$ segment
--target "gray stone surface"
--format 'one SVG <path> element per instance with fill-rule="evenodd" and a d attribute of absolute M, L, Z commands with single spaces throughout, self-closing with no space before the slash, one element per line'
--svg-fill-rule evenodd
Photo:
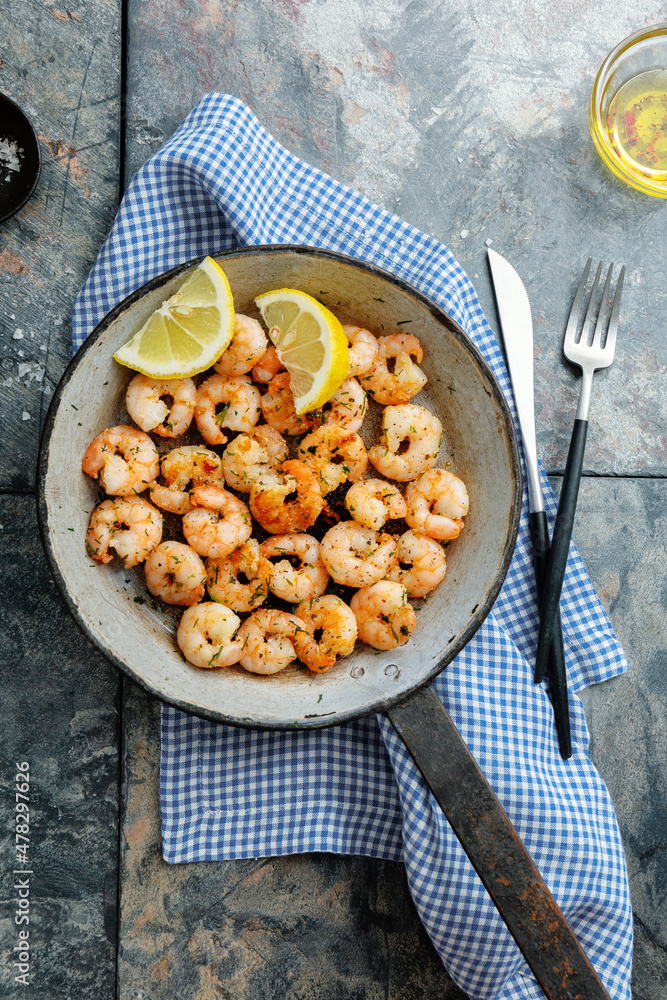
<path fill-rule="evenodd" d="M 100 1000 L 114 996 L 116 969 L 116 899 L 117 895 L 119 739 L 117 705 L 121 686 L 117 672 L 91 647 L 66 610 L 49 575 L 37 530 L 33 497 L 0 497 L 0 561 L 4 583 L 0 620 L 0 662 L 2 666 L 2 726 L 0 730 L 0 817 L 3 833 L 0 842 L 0 997 L 26 996 L 33 1000 Z M 14 983 L 13 953 L 20 927 L 13 924 L 19 901 L 12 872 L 17 867 L 14 841 L 16 764 L 26 761 L 30 768 L 30 822 L 28 863 L 30 885 L 29 940 L 32 954 L 29 988 Z"/>
<path fill-rule="evenodd" d="M 636 932 L 634 993 L 636 998 L 667 999 L 667 761 L 664 750 L 667 743 L 667 585 L 667 485 L 666 481 L 586 480 L 580 496 L 575 536 L 592 578 L 611 617 L 631 665 L 630 673 L 581 693 L 592 736 L 590 754 L 608 785 L 617 813 L 628 864 Z"/>
<path fill-rule="evenodd" d="M 639 25 L 665 19 L 657 0 L 639 0 L 630 10 L 608 0 L 596 4 L 463 0 L 241 0 L 127 0 L 126 178 L 159 147 L 203 94 L 216 89 L 239 95 L 286 147 L 449 244 L 470 275 L 493 327 L 498 329 L 485 261 L 487 240 L 519 269 L 530 294 L 535 322 L 538 445 L 549 470 L 562 472 L 578 390 L 575 374 L 561 363 L 562 330 L 585 257 L 622 260 L 629 266 L 616 364 L 595 383 L 586 470 L 594 475 L 583 483 L 574 535 L 632 663 L 630 675 L 582 693 L 592 736 L 591 752 L 614 798 L 628 858 L 636 923 L 634 1000 L 667 999 L 665 688 L 665 337 L 665 202 L 626 189 L 598 160 L 588 133 L 586 107 L 594 75 L 607 50 Z M 15 758 L 34 766 L 34 974 L 29 999 L 116 997 L 126 1000 L 172 997 L 398 998 L 462 996 L 448 979 L 417 919 L 400 865 L 329 855 L 171 867 L 160 861 L 157 782 L 157 702 L 118 678 L 80 635 L 54 591 L 41 552 L 30 498 L 14 495 L 0 500 L 0 551 L 6 595 L 2 607 L 2 789 L 11 794 Z M 53 388 L 70 357 L 70 306 L 114 218 L 121 160 L 119 143 L 121 0 L 76 0 L 70 5 L 4 0 L 0 38 L 0 88 L 25 108 L 39 132 L 45 166 L 37 193 L 17 217 L 0 227 L 0 492 L 31 492 L 39 430 Z M 7 879 L 11 843 L 1 840 L 0 996 L 15 996 L 6 958 L 14 943 L 12 888 Z M 120 727 L 125 733 L 120 935 L 115 943 Z M 13 820 L 9 797 L 2 797 L 3 829 Z"/>
<path fill-rule="evenodd" d="M 29 117 L 39 138 L 43 161 L 41 178 L 34 196 L 17 215 L 0 226 L 0 389 L 4 403 L 0 409 L 0 492 L 33 490 L 39 435 L 52 393 L 71 356 L 70 314 L 74 295 L 86 276 L 113 219 L 117 205 L 119 180 L 120 40 L 120 0 L 80 0 L 63 8 L 35 1 L 3 0 L 0 22 L 0 89 L 18 103 Z"/>
<path fill-rule="evenodd" d="M 65 609 L 48 574 L 37 531 L 33 498 L 13 495 L 0 499 L 0 545 L 3 586 L 0 635 L 2 699 L 2 830 L 2 904 L 0 908 L 0 996 L 16 996 L 20 990 L 31 1000 L 111 998 L 115 994 L 118 825 L 119 677 L 81 634 Z M 36 193 L 20 213 L 0 228 L 0 492 L 24 493 L 34 489 L 38 438 L 52 392 L 71 356 L 69 317 L 74 295 L 90 267 L 116 211 L 119 181 L 120 45 L 120 0 L 80 0 L 68 6 L 5 0 L 0 17 L 0 89 L 25 109 L 38 135 L 44 164 Z M 18 929 L 13 923 L 17 893 L 12 889 L 14 798 L 14 761 L 28 760 L 32 775 L 30 944 L 34 947 L 29 988 L 14 983 L 10 957 Z"/>

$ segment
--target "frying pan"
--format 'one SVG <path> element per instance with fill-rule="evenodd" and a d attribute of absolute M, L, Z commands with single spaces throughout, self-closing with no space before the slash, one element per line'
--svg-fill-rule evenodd
<path fill-rule="evenodd" d="M 252 300 L 261 292 L 279 287 L 299 288 L 317 297 L 345 321 L 369 327 L 374 332 L 415 331 L 422 342 L 428 384 L 416 400 L 438 415 L 444 426 L 443 458 L 466 483 L 472 500 L 464 533 L 447 549 L 447 578 L 422 607 L 417 628 L 407 645 L 381 654 L 362 646 L 324 677 L 290 668 L 267 679 L 236 668 L 208 672 L 192 670 L 174 644 L 176 609 L 134 601 L 143 588 L 140 575 L 112 563 L 102 569 L 87 557 L 83 540 L 99 487 L 80 473 L 80 458 L 91 439 L 102 429 L 126 420 L 123 401 L 129 373 L 111 359 L 114 352 L 176 288 L 196 260 L 153 279 L 112 310 L 92 333 L 66 370 L 51 404 L 40 448 L 38 506 L 40 529 L 53 574 L 75 619 L 107 658 L 154 694 L 185 711 L 232 725 L 283 729 L 324 727 L 381 711 L 386 713 L 409 750 L 549 1000 L 602 1000 L 607 994 L 482 773 L 429 684 L 473 636 L 490 611 L 506 575 L 517 536 L 522 492 L 520 464 L 511 413 L 490 369 L 460 326 L 436 305 L 402 281 L 379 269 L 332 252 L 302 247 L 270 246 L 237 250 L 218 256 L 231 284 L 237 312 L 258 315 Z M 380 421 L 379 406 L 364 424 L 364 437 L 377 440 Z"/>

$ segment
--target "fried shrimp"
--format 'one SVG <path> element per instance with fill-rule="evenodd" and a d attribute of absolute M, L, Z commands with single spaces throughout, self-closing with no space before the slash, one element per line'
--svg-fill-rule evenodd
<path fill-rule="evenodd" d="M 291 460 L 283 463 L 275 475 L 253 484 L 250 495 L 250 511 L 264 529 L 272 534 L 284 534 L 290 532 L 303 532 L 315 522 L 325 504 L 315 473 L 301 461 Z"/>
<path fill-rule="evenodd" d="M 366 587 L 382 579 L 391 568 L 396 558 L 396 540 L 389 534 L 376 532 L 359 524 L 355 521 L 347 521 L 338 524 L 327 531 L 320 545 L 320 551 L 323 563 L 331 576 L 337 583 L 355 588 Z"/>
<path fill-rule="evenodd" d="M 241 654 L 241 643 L 234 636 L 240 624 L 240 618 L 229 609 L 217 603 L 205 602 L 188 608 L 183 614 L 177 633 L 177 642 L 186 659 L 194 666 L 204 669 L 224 667 L 237 663 Z"/>
<path fill-rule="evenodd" d="M 259 361 L 266 351 L 268 343 L 267 337 L 258 321 L 242 314 L 236 314 L 235 319 L 233 336 L 231 342 L 214 366 L 215 371 L 226 376 L 239 376 L 248 373 Z"/>
<path fill-rule="evenodd" d="M 157 477 L 159 470 L 159 459 L 158 450 L 148 434 L 127 425 L 119 425 L 102 431 L 89 445 L 82 460 L 82 471 L 94 478 L 98 477 L 106 493 L 110 495 L 125 496 L 143 491 Z"/>
<path fill-rule="evenodd" d="M 383 414 L 381 441 L 369 449 L 368 457 L 379 473 L 389 478 L 402 482 L 414 479 L 434 466 L 437 460 L 442 438 L 442 425 L 437 417 L 423 407 L 413 404 L 404 404 L 392 406 L 387 406 Z"/>
<path fill-rule="evenodd" d="M 144 432 L 151 431 L 165 437 L 174 438 L 184 434 L 192 422 L 196 401 L 196 386 L 191 378 L 168 380 L 158 380 L 139 374 L 131 380 L 126 393 L 126 408 L 129 415 Z M 171 408 L 163 401 L 163 397 L 170 397 L 172 402 Z"/>
<path fill-rule="evenodd" d="M 273 674 L 285 669 L 297 656 L 292 640 L 297 633 L 307 628 L 303 621 L 294 615 L 274 610 L 260 609 L 249 616 L 239 630 L 237 638 L 242 650 L 239 664 L 249 672 L 266 675 Z"/>
<path fill-rule="evenodd" d="M 307 625 L 307 631 L 297 632 L 293 640 L 298 657 L 311 670 L 317 673 L 323 673 L 330 669 L 335 663 L 337 656 L 345 656 L 352 652 L 357 638 L 358 629 L 354 612 L 336 595 L 327 594 L 310 600 L 304 600 L 295 610 L 295 615 Z"/>
<path fill-rule="evenodd" d="M 197 402 L 195 408 L 195 420 L 202 436 L 211 445 L 225 444 L 228 438 L 223 432 L 223 428 L 244 432 L 250 430 L 258 421 L 261 411 L 259 391 L 247 376 L 229 377 L 217 374 L 202 382 L 197 391 Z M 222 408 L 218 414 L 217 407 L 222 404 Z"/>
<path fill-rule="evenodd" d="M 187 488 L 207 484 L 220 484 L 222 477 L 222 461 L 216 453 L 200 445 L 191 445 L 174 449 L 161 457 L 161 469 L 163 484 L 156 481 L 149 485 L 150 499 L 160 508 L 174 514 L 183 515 L 193 508 Z"/>
<path fill-rule="evenodd" d="M 416 615 L 413 608 L 408 602 L 406 589 L 398 583 L 387 580 L 383 580 L 359 590 L 353 596 L 350 602 L 350 606 L 356 617 L 360 638 L 376 649 L 383 650 L 390 650 L 407 643 L 416 625 Z"/>
<path fill-rule="evenodd" d="M 306 436 L 302 441 L 298 450 L 299 459 L 315 471 L 318 475 L 321 491 L 325 495 L 346 481 L 357 482 L 364 475 L 367 465 L 367 455 L 364 443 L 359 435 L 335 424 L 328 424 L 320 427 Z"/>
<path fill-rule="evenodd" d="M 353 325 L 344 325 L 343 330 L 348 340 L 349 346 L 349 361 L 347 377 L 356 377 L 366 374 L 378 358 L 379 350 L 378 342 L 375 336 L 367 330 Z"/>
<path fill-rule="evenodd" d="M 108 550 L 113 548 L 128 569 L 144 561 L 149 554 L 161 541 L 163 528 L 163 517 L 152 505 L 142 498 L 133 495 L 104 501 L 94 510 L 91 516 L 86 538 L 86 548 L 89 555 L 98 562 L 109 563 L 113 558 L 113 554 Z"/>
<path fill-rule="evenodd" d="M 189 496 L 194 508 L 183 516 L 183 531 L 187 541 L 198 554 L 206 557 L 219 558 L 226 556 L 249 538 L 252 531 L 251 518 L 247 506 L 232 494 L 216 485 L 203 485 L 195 487 Z"/>
<path fill-rule="evenodd" d="M 280 464 L 288 459 L 288 447 L 279 431 L 269 425 L 261 424 L 245 434 L 238 435 L 226 448 L 222 457 L 225 480 L 230 487 L 244 493 L 249 493 L 254 482 L 258 482 L 269 474 L 274 474 Z"/>
<path fill-rule="evenodd" d="M 320 422 L 320 411 L 316 410 L 300 415 L 296 413 L 290 380 L 289 372 L 283 371 L 274 376 L 269 383 L 267 392 L 261 397 L 261 408 L 266 422 L 279 431 L 291 435 L 301 435 Z"/>
<path fill-rule="evenodd" d="M 355 521 L 371 529 L 378 531 L 383 527 L 387 520 L 405 517 L 407 509 L 406 503 L 398 488 L 381 479 L 368 479 L 354 484 L 349 489 L 345 497 L 345 505 Z"/>
<path fill-rule="evenodd" d="M 279 358 L 275 347 L 271 344 L 259 360 L 252 369 L 252 377 L 255 382 L 268 383 L 285 367 Z"/>
<path fill-rule="evenodd" d="M 269 590 L 278 598 L 293 603 L 317 597 L 324 593 L 329 579 L 329 575 L 321 559 L 319 542 L 312 536 L 304 533 L 276 535 L 260 544 L 261 556 L 271 564 L 268 579 Z"/>
<path fill-rule="evenodd" d="M 200 557 L 190 546 L 174 541 L 164 541 L 152 550 L 144 564 L 146 583 L 151 594 L 170 605 L 193 605 L 199 603 L 205 595 L 206 570 Z"/>
<path fill-rule="evenodd" d="M 463 518 L 467 515 L 469 507 L 469 497 L 464 483 L 452 473 L 441 469 L 431 469 L 409 485 L 406 494 L 408 510 L 405 518 L 410 527 L 435 539 L 448 540 L 458 537 L 463 527 Z"/>
<path fill-rule="evenodd" d="M 419 341 L 416 337 L 406 334 L 395 334 L 391 336 L 378 338 L 379 355 L 373 366 L 361 379 L 362 386 L 376 402 L 386 405 L 406 403 L 423 388 L 428 380 L 418 365 L 423 359 L 423 350 Z M 412 361 L 413 356 L 417 363 Z"/>
<path fill-rule="evenodd" d="M 417 598 L 423 597 L 435 589 L 445 577 L 446 569 L 446 559 L 444 550 L 438 542 L 421 533 L 409 530 L 399 538 L 397 548 L 397 562 L 387 575 L 387 579 L 405 586 L 409 596 Z"/>
<path fill-rule="evenodd" d="M 346 378 L 338 390 L 322 408 L 323 419 L 325 425 L 338 425 L 352 432 L 359 431 L 368 407 L 367 396 L 357 380 L 353 378 Z"/>
<path fill-rule="evenodd" d="M 206 564 L 208 592 L 213 599 L 237 612 L 247 612 L 258 608 L 268 596 L 268 582 L 272 568 L 269 562 L 261 555 L 259 542 L 253 538 L 249 539 L 225 557 L 207 560 Z"/>

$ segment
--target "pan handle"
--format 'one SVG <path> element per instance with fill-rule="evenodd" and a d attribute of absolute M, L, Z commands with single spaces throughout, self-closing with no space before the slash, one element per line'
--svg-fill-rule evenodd
<path fill-rule="evenodd" d="M 432 688 L 428 685 L 407 700 L 387 710 L 387 715 L 409 751 L 544 992 L 548 1000 L 610 1000 L 609 996 L 488 782 Z"/>

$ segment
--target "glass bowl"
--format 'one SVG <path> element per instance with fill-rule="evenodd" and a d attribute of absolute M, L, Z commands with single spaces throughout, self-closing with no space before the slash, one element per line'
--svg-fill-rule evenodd
<path fill-rule="evenodd" d="M 618 177 L 637 190 L 659 197 L 667 197 L 667 23 L 660 23 L 641 29 L 621 41 L 608 55 L 597 74 L 589 105 L 589 125 L 594 144 L 603 161 Z"/>

